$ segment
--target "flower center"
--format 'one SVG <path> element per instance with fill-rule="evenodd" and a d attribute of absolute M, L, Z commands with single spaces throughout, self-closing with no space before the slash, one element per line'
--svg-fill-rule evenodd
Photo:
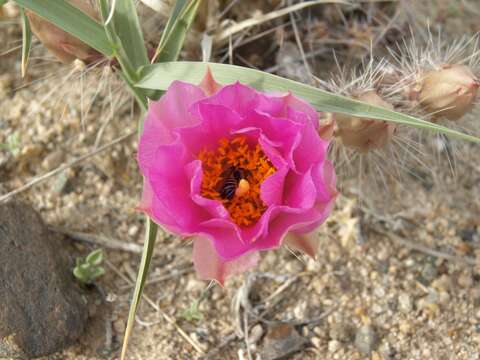
<path fill-rule="evenodd" d="M 232 220 L 240 226 L 249 226 L 257 222 L 267 207 L 260 198 L 260 186 L 267 177 L 273 174 L 276 170 L 264 153 L 259 144 L 252 146 L 247 143 L 247 139 L 243 136 L 237 136 L 230 140 L 221 139 L 217 150 L 202 150 L 198 157 L 202 161 L 203 177 L 201 189 L 201 195 L 209 199 L 221 201 L 229 213 Z"/>

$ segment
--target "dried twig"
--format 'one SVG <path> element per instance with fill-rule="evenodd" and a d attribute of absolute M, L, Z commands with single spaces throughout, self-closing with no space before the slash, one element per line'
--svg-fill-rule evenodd
<path fill-rule="evenodd" d="M 117 138 L 111 142 L 104 145 L 86 154 L 76 158 L 62 165 L 51 171 L 37 177 L 35 177 L 22 186 L 4 195 L 0 196 L 0 203 L 6 201 L 12 197 L 31 188 L 32 187 L 74 166 L 118 144 L 128 139 L 132 136 L 138 132 L 135 130 Z"/>
<path fill-rule="evenodd" d="M 270 12 L 271 13 L 264 14 L 257 17 L 247 19 L 239 23 L 235 24 L 215 35 L 214 40 L 219 43 L 227 41 L 230 37 L 237 33 L 254 26 L 259 25 L 263 23 L 289 14 L 309 7 L 321 4 L 329 3 L 333 3 L 348 4 L 348 2 L 343 0 L 314 0 L 305 2 Z"/>
<path fill-rule="evenodd" d="M 478 262 L 475 258 L 471 257 L 460 256 L 446 252 L 441 251 L 430 248 L 424 245 L 412 242 L 401 237 L 391 232 L 386 231 L 379 229 L 376 227 L 371 229 L 379 234 L 383 235 L 395 242 L 412 250 L 420 252 L 428 255 L 434 257 L 444 259 L 450 261 L 473 266 L 477 266 Z"/>
<path fill-rule="evenodd" d="M 50 227 L 50 229 L 56 232 L 63 234 L 72 239 L 76 241 L 83 242 L 90 244 L 97 245 L 101 247 L 135 253 L 139 254 L 142 253 L 142 246 L 134 243 L 129 243 L 106 237 L 82 232 L 78 232 L 70 231 L 66 229 L 54 227 Z"/>

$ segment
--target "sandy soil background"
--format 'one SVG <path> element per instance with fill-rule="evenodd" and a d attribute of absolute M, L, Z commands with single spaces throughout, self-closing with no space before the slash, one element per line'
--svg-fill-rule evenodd
<path fill-rule="evenodd" d="M 480 255 L 480 179 L 479 146 L 452 142 L 453 157 L 425 146 L 427 165 L 409 169 L 401 181 L 391 181 L 377 188 L 373 179 L 363 188 L 357 176 L 341 178 L 342 193 L 332 216 L 319 231 L 322 245 L 316 261 L 282 249 L 265 254 L 257 271 L 231 279 L 223 289 L 198 280 L 191 264 L 191 248 L 176 237 L 163 233 L 157 244 L 150 275 L 129 352 L 129 359 L 241 359 L 258 358 L 283 355 L 292 359 L 480 359 L 480 270 L 477 259 Z M 142 186 L 135 159 L 136 143 L 135 128 L 139 114 L 134 102 L 110 68 L 80 70 L 59 64 L 36 43 L 28 77 L 21 80 L 18 45 L 22 35 L 18 18 L 4 17 L 0 25 L 0 138 L 0 143 L 9 144 L 8 150 L 0 150 L 0 195 L 20 187 L 32 179 L 121 138 L 117 143 L 16 196 L 34 206 L 49 224 L 79 239 L 81 233 L 94 242 L 105 238 L 110 247 L 116 247 L 116 241 L 141 245 L 144 219 L 135 209 Z M 382 53 L 385 45 L 409 35 L 409 25 L 425 29 L 428 22 L 442 26 L 447 39 L 477 32 L 480 7 L 475 1 L 431 1 L 424 3 L 407 2 L 385 5 L 362 4 L 355 12 L 336 6 L 323 6 L 281 18 L 246 31 L 235 39 L 233 62 L 278 72 L 283 75 L 301 79 L 307 73 L 296 45 L 292 22 L 298 27 L 314 24 L 305 36 L 311 38 L 310 63 L 318 77 L 335 68 L 330 49 L 335 48 L 340 63 L 351 64 L 367 54 L 372 37 L 376 51 Z M 107 305 L 102 305 L 92 289 L 91 324 L 81 343 L 47 359 L 116 359 L 121 344 L 132 287 L 140 257 L 137 245 L 126 251 L 105 247 L 107 274 L 98 282 L 106 293 Z M 239 1 L 222 17 L 238 21 L 275 10 L 282 1 Z M 182 55 L 187 58 L 199 58 L 198 34 L 214 20 L 203 13 Z M 142 7 L 144 24 L 154 40 L 165 19 Z M 75 257 L 99 246 L 66 238 Z M 214 59 L 228 62 L 228 44 L 217 47 Z M 478 112 L 474 113 L 464 120 L 478 130 Z M 289 356 L 287 349 L 299 350 Z M 199 299 L 198 310 L 191 311 Z M 365 199 L 357 200 L 361 191 Z"/>

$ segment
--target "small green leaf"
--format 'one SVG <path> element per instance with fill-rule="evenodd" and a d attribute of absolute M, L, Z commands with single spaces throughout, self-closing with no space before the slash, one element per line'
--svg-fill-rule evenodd
<path fill-rule="evenodd" d="M 195 320 L 199 321 L 203 319 L 203 315 L 200 310 L 199 307 L 200 302 L 199 300 L 195 300 L 190 306 L 189 308 L 185 309 L 182 315 L 187 321 L 191 322 Z"/>
<path fill-rule="evenodd" d="M 6 143 L 0 143 L 0 149 L 9 151 L 13 156 L 17 156 L 20 152 L 20 142 L 18 133 L 14 133 L 10 135 L 6 138 Z"/>
<path fill-rule="evenodd" d="M 91 252 L 85 259 L 79 258 L 76 259 L 76 265 L 73 271 L 74 276 L 82 283 L 86 284 L 90 284 L 94 282 L 97 278 L 105 274 L 105 269 L 100 266 L 103 261 L 103 252 L 100 248 Z"/>
<path fill-rule="evenodd" d="M 75 267 L 73 271 L 73 273 L 76 279 L 83 283 L 86 283 L 86 277 L 84 272 L 77 267 Z"/>
<path fill-rule="evenodd" d="M 103 261 L 103 250 L 101 249 L 97 249 L 89 254 L 86 258 L 86 262 L 91 265 L 94 266 L 100 265 Z"/>
<path fill-rule="evenodd" d="M 90 271 L 91 265 L 89 263 L 85 262 L 86 263 L 81 263 L 81 265 L 79 267 L 80 271 L 85 272 L 83 273 L 88 273 L 89 269 Z"/>
<path fill-rule="evenodd" d="M 113 49 L 105 33 L 103 26 L 86 14 L 66 1 L 52 0 L 13 0 L 17 4 L 32 11 L 60 28 L 74 36 L 106 56 L 109 57 L 113 54 Z"/>
<path fill-rule="evenodd" d="M 142 80 L 135 85 L 142 88 L 160 90 L 166 90 L 174 80 L 179 80 L 194 84 L 198 84 L 202 79 L 208 67 L 211 68 L 215 80 L 221 84 L 232 84 L 238 80 L 259 90 L 269 92 L 290 92 L 307 101 L 319 111 L 350 114 L 359 117 L 376 119 L 403 124 L 440 133 L 471 142 L 480 143 L 480 138 L 462 133 L 458 131 L 430 122 L 407 115 L 367 104 L 342 96 L 337 95 L 308 85 L 254 69 L 232 65 L 215 63 L 193 62 L 166 62 L 146 66 L 142 71 Z"/>
<path fill-rule="evenodd" d="M 91 278 L 95 279 L 99 277 L 104 275 L 106 271 L 105 270 L 103 267 L 98 267 L 94 269 L 93 269 L 91 274 Z"/>
<path fill-rule="evenodd" d="M 22 52 L 21 73 L 22 77 L 25 77 L 28 67 L 30 53 L 32 41 L 32 34 L 29 21 L 27 17 L 23 8 L 20 8 L 21 13 L 22 25 Z"/>

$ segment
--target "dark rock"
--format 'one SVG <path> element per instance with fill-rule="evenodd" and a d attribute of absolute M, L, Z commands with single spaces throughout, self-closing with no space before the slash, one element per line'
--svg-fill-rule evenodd
<path fill-rule="evenodd" d="M 307 345 L 308 341 L 298 333 L 294 326 L 287 324 L 281 324 L 271 327 L 268 331 L 265 340 L 265 347 L 261 353 L 262 359 L 271 360 L 276 360 L 283 359 L 303 349 Z"/>
<path fill-rule="evenodd" d="M 88 314 L 86 300 L 74 281 L 68 261 L 68 254 L 62 250 L 60 240 L 47 229 L 39 215 L 29 206 L 15 202 L 0 205 L 0 357 L 17 358 L 32 358 L 47 355 L 58 351 L 73 343 L 83 332 Z"/>
<path fill-rule="evenodd" d="M 469 228 L 463 229 L 457 232 L 464 242 L 471 242 L 475 241 L 478 236 L 478 233 L 476 227 L 471 227 Z"/>

